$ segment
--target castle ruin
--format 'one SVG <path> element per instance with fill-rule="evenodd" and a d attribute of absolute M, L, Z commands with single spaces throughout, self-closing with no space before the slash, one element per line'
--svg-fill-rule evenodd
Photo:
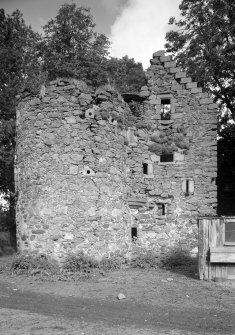
<path fill-rule="evenodd" d="M 99 259 L 116 252 L 129 255 L 136 246 L 160 254 L 173 247 L 187 247 L 189 251 L 197 246 L 198 231 L 197 220 L 199 216 L 216 216 L 217 198 L 216 178 L 217 174 L 217 106 L 207 94 L 173 62 L 171 56 L 166 56 L 162 50 L 154 53 L 147 71 L 147 83 L 138 94 L 119 94 L 109 87 L 94 90 L 83 82 L 72 79 L 59 79 L 49 83 L 39 97 L 23 96 L 19 102 L 17 114 L 17 138 L 15 178 L 18 195 L 16 212 L 18 249 L 21 251 L 40 252 L 62 261 L 66 255 L 82 251 Z"/>

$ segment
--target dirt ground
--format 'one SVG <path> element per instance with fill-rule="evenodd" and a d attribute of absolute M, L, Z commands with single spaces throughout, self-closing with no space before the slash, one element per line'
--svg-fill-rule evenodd
<path fill-rule="evenodd" d="M 82 334 L 86 335 L 101 334 L 142 334 L 176 335 L 227 334 L 235 334 L 235 283 L 231 281 L 219 283 L 199 281 L 196 275 L 192 278 L 182 273 L 178 273 L 161 269 L 146 270 L 136 269 L 125 269 L 111 272 L 104 276 L 94 276 L 86 281 L 52 281 L 49 277 L 47 282 L 34 277 L 10 275 L 4 272 L 0 274 L 0 334 L 8 335 L 19 334 L 46 334 L 50 335 L 59 334 Z M 126 298 L 120 301 L 116 298 L 121 292 Z M 0 257 L 0 264 L 9 261 Z"/>

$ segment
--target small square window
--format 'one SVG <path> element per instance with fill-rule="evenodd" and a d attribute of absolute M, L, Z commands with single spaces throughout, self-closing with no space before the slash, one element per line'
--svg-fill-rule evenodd
<path fill-rule="evenodd" d="M 164 163 L 165 162 L 173 162 L 174 160 L 174 155 L 172 154 L 162 154 L 160 157 L 160 162 Z"/>
<path fill-rule="evenodd" d="M 170 120 L 171 118 L 171 103 L 170 99 L 161 99 L 161 120 Z"/>

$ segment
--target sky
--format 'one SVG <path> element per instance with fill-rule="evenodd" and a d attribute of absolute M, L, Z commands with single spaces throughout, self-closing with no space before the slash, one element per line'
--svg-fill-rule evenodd
<path fill-rule="evenodd" d="M 134 58 L 136 62 L 142 62 L 144 68 L 148 68 L 153 52 L 164 49 L 165 39 L 166 32 L 172 28 L 168 25 L 169 17 L 174 16 L 179 17 L 179 5 L 182 0 L 0 0 L 0 8 L 3 8 L 7 14 L 11 14 L 14 10 L 18 9 L 22 12 L 26 24 L 31 25 L 34 30 L 42 33 L 42 26 L 46 24 L 50 19 L 55 17 L 62 4 L 75 2 L 78 7 L 82 6 L 90 8 L 96 26 L 95 30 L 99 33 L 103 33 L 108 36 L 111 43 L 110 54 L 111 56 L 120 58 L 126 55 L 130 58 Z"/>

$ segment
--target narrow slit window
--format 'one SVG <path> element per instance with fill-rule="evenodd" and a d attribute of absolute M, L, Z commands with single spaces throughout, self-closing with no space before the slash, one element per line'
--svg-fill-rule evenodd
<path fill-rule="evenodd" d="M 186 180 L 186 189 L 185 193 L 189 194 L 189 180 Z"/>
<path fill-rule="evenodd" d="M 164 204 L 158 204 L 158 214 L 162 216 L 166 215 L 166 205 Z"/>
<path fill-rule="evenodd" d="M 133 242 L 135 242 L 138 236 L 137 235 L 137 228 L 136 227 L 132 227 L 131 230 L 131 237 Z"/>
<path fill-rule="evenodd" d="M 194 180 L 190 179 L 185 179 L 184 181 L 183 179 L 182 188 L 182 189 L 186 196 L 189 195 L 195 194 L 194 193 Z"/>
<path fill-rule="evenodd" d="M 162 154 L 160 157 L 160 162 L 164 163 L 167 162 L 173 162 L 174 160 L 174 155 L 172 154 Z"/>
<path fill-rule="evenodd" d="M 170 99 L 161 99 L 161 120 L 170 120 L 171 118 L 171 103 Z"/>
<path fill-rule="evenodd" d="M 148 164 L 147 163 L 143 163 L 143 173 L 147 175 L 148 173 Z"/>

